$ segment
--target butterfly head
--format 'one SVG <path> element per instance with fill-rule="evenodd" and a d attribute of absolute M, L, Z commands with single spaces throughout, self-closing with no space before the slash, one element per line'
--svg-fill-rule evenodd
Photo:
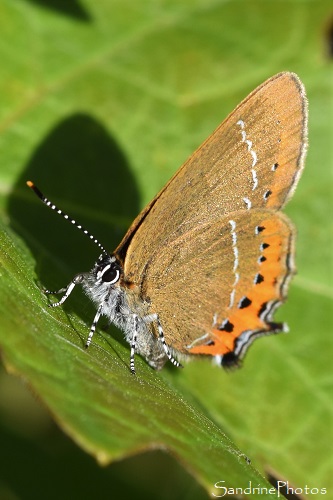
<path fill-rule="evenodd" d="M 110 255 L 102 253 L 96 263 L 92 271 L 93 276 L 97 283 L 106 283 L 109 285 L 114 285 L 120 282 L 121 278 L 123 274 L 123 270 L 117 261 L 115 256 Z"/>

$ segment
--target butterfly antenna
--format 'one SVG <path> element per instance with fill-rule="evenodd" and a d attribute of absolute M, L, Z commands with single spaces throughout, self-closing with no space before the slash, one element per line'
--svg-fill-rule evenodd
<path fill-rule="evenodd" d="M 99 241 L 87 230 L 83 226 L 79 224 L 73 219 L 71 218 L 43 195 L 43 194 L 35 185 L 32 181 L 27 181 L 26 183 L 29 188 L 31 188 L 44 204 L 50 208 L 55 211 L 64 218 L 73 224 L 92 240 L 106 255 L 110 255 L 109 254 Z"/>

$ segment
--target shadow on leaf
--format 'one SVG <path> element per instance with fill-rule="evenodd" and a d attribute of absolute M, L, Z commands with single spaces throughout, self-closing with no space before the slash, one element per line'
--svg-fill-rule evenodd
<path fill-rule="evenodd" d="M 26 186 L 26 180 L 32 180 L 43 191 L 46 196 L 91 232 L 111 253 L 119 242 L 139 210 L 139 201 L 137 187 L 124 155 L 116 142 L 96 120 L 84 114 L 78 114 L 68 118 L 51 131 L 39 146 L 28 163 L 23 173 L 18 179 L 8 200 L 8 211 L 13 228 L 24 238 L 29 245 L 38 263 L 37 275 L 43 284 L 52 289 L 63 286 L 77 273 L 90 270 L 100 253 L 98 247 L 90 242 L 88 238 L 61 217 L 43 205 Z"/>
<path fill-rule="evenodd" d="M 81 3 L 79 0 L 27 0 L 33 3 L 37 4 L 42 7 L 50 9 L 62 14 L 72 17 L 85 22 L 91 22 L 91 16 L 90 14 Z"/>

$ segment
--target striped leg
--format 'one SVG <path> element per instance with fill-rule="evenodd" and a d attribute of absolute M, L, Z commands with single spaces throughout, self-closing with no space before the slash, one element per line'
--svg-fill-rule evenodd
<path fill-rule="evenodd" d="M 79 275 L 75 276 L 72 281 L 67 285 L 69 286 L 60 289 L 56 291 L 52 291 L 45 289 L 43 289 L 44 294 L 53 295 L 59 294 L 64 292 L 64 294 L 62 298 L 57 302 L 51 303 L 48 305 L 51 307 L 56 307 L 62 305 L 66 300 L 72 292 L 76 284 L 81 284 L 85 277 L 84 273 Z"/>
<path fill-rule="evenodd" d="M 99 320 L 103 306 L 103 302 L 99 307 L 96 313 L 92 324 L 90 330 L 88 337 L 86 341 L 85 348 L 88 348 L 91 342 L 96 329 L 97 324 Z"/>
<path fill-rule="evenodd" d="M 157 313 L 151 315 L 144 318 L 146 322 L 152 321 L 156 321 L 159 334 L 159 338 L 161 342 L 166 355 L 171 363 L 175 366 L 178 367 L 183 368 L 183 366 L 173 357 L 165 340 L 163 329 Z"/>
<path fill-rule="evenodd" d="M 133 330 L 133 334 L 131 343 L 130 360 L 130 370 L 133 375 L 135 375 L 135 360 L 134 356 L 135 356 L 137 340 L 138 330 L 138 318 L 136 314 L 133 314 L 134 326 Z"/>

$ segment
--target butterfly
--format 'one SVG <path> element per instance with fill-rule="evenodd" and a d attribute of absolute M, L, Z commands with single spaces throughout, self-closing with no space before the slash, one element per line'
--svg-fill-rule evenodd
<path fill-rule="evenodd" d="M 105 316 L 124 332 L 125 338 L 130 345 L 130 370 L 135 373 L 135 353 L 141 354 L 154 369 L 161 369 L 168 360 L 176 366 L 181 366 L 180 360 L 200 355 L 212 357 L 215 362 L 225 367 L 237 366 L 254 340 L 262 336 L 286 330 L 286 324 L 273 322 L 273 313 L 286 298 L 289 282 L 295 271 L 294 259 L 295 227 L 281 210 L 293 194 L 303 169 L 307 146 L 307 101 L 303 85 L 295 73 L 283 72 L 272 77 L 252 92 L 225 120 L 183 165 L 150 203 L 139 214 L 114 252 L 110 253 L 85 229 L 47 199 L 31 180 L 26 183 L 44 203 L 77 226 L 100 248 L 101 254 L 90 272 L 79 273 L 65 288 L 48 294 L 62 293 L 62 299 L 50 304 L 57 307 L 65 302 L 76 285 L 81 285 L 97 309 L 86 343 L 87 348 L 91 342 L 100 316 Z"/>

